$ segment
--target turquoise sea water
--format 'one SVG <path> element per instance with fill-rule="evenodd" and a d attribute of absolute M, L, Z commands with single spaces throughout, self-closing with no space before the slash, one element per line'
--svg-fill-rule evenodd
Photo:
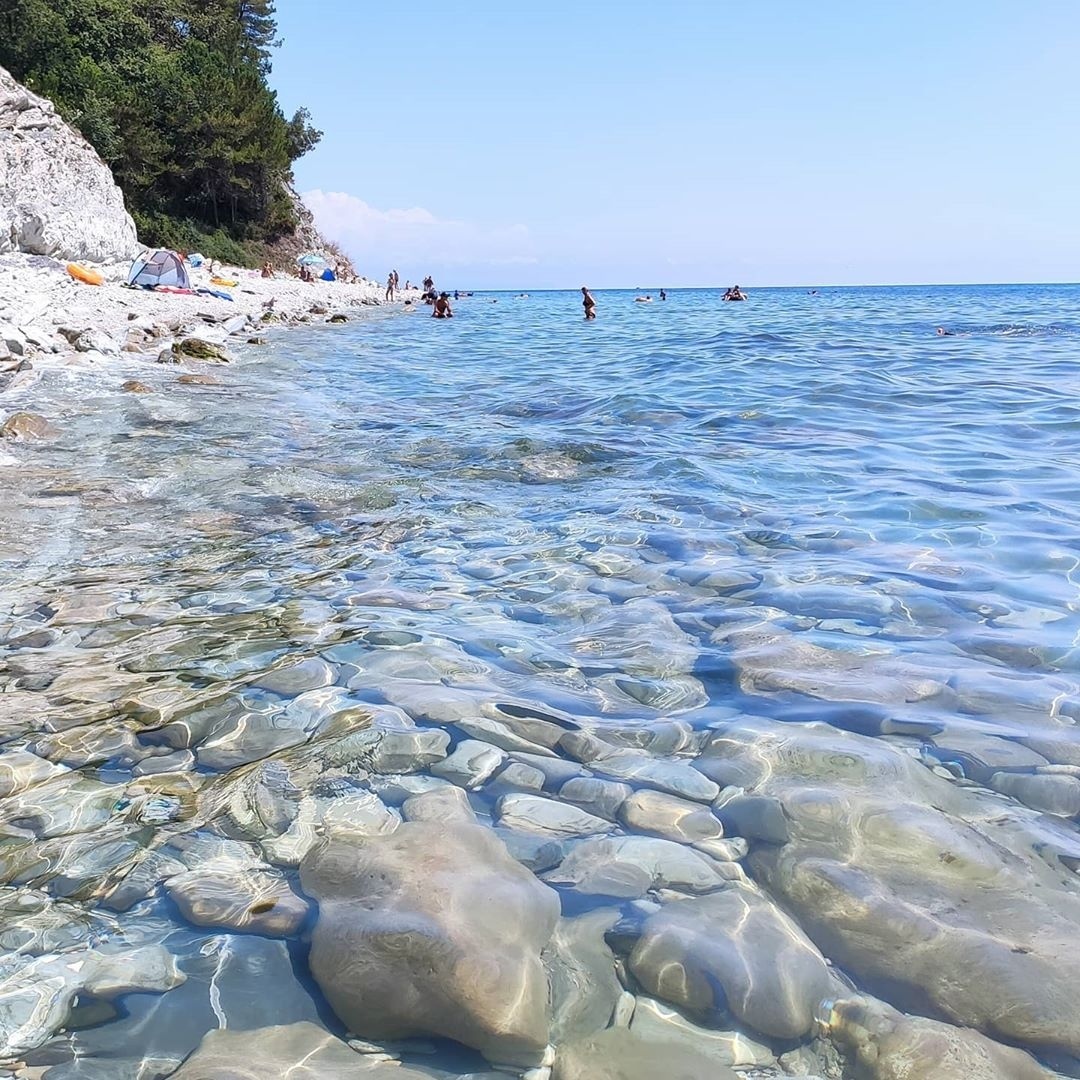
<path fill-rule="evenodd" d="M 223 372 L 221 387 L 176 386 L 173 372 L 136 364 L 118 376 L 54 371 L 17 404 L 47 415 L 61 430 L 55 442 L 14 448 L 0 521 L 0 759 L 27 749 L 80 775 L 44 778 L 0 801 L 0 932 L 33 957 L 106 943 L 164 943 L 189 977 L 181 989 L 132 996 L 24 1052 L 70 1080 L 75 1058 L 180 1061 L 227 1013 L 239 1030 L 306 1019 L 344 1031 L 306 966 L 313 914 L 282 936 L 194 926 L 160 878 L 109 902 L 151 851 L 231 840 L 298 893 L 295 862 L 273 855 L 305 795 L 375 790 L 394 813 L 406 794 L 369 769 L 294 776 L 301 749 L 319 764 L 336 718 L 366 707 L 389 729 L 409 724 L 492 743 L 500 754 L 529 750 L 529 718 L 693 767 L 716 781 L 726 836 L 746 839 L 745 879 L 795 918 L 853 993 L 870 993 L 908 1014 L 978 1029 L 1077 1076 L 1080 1036 L 1039 995 L 1073 983 L 1075 961 L 1063 958 L 1080 902 L 1072 867 L 1080 862 L 1080 652 L 1080 285 L 753 290 L 746 304 L 719 304 L 717 290 L 672 290 L 666 302 L 633 303 L 634 292 L 597 292 L 598 319 L 584 322 L 578 293 L 482 294 L 456 302 L 453 322 L 383 312 L 339 326 L 292 331 Z M 883 911 L 881 952 L 899 957 L 892 972 L 843 913 L 857 889 L 844 883 L 808 898 L 796 879 L 815 858 L 863 875 L 881 901 L 941 921 L 940 964 L 972 963 L 964 983 L 988 981 L 979 950 L 1001 944 L 1007 963 L 1046 962 L 1000 976 L 1004 1005 L 1036 1018 L 1009 1026 L 996 1002 L 956 1002 L 935 989 L 938 973 L 909 959 L 897 920 Z M 608 907 L 620 920 L 680 899 L 677 885 L 631 902 L 553 881 L 566 916 Z M 221 792 L 239 791 L 272 762 L 292 786 L 275 815 L 242 812 Z M 751 795 L 774 801 L 789 821 L 786 843 L 724 806 Z M 778 1037 L 719 1005 L 706 1025 L 750 1035 L 778 1055 L 815 1037 Z M 469 796 L 483 823 L 502 826 L 496 771 Z M 295 660 L 322 661 L 312 685 L 262 682 Z M 25 930 L 28 897 L 57 907 L 49 930 Z M 1015 913 L 1029 890 L 1051 898 L 1029 928 Z M 483 1069 L 444 1044 L 426 1067 Z M 565 848 L 530 867 L 548 874 L 581 838 L 556 837 Z M 153 395 L 121 394 L 121 378 L 136 374 L 156 387 Z M 178 757 L 150 782 L 138 763 L 168 753 Z M 953 944 L 952 907 L 980 946 Z M 538 736 L 538 754 L 574 760 L 567 748 Z M 270 971 L 284 989 L 269 1001 L 258 983 Z M 833 826 L 800 815 L 814 798 Z M 558 785 L 546 780 L 540 797 L 560 801 Z M 627 975 L 630 992 L 662 994 Z"/>

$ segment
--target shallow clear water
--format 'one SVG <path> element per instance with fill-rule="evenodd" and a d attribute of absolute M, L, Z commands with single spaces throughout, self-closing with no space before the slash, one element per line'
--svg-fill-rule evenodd
<path fill-rule="evenodd" d="M 64 897 L 121 941 L 164 941 L 189 972 L 185 987 L 132 1003 L 31 1051 L 59 1064 L 83 1056 L 152 1057 L 156 1043 L 136 1021 L 147 1008 L 186 1018 L 163 1056 L 180 1059 L 218 1022 L 194 988 L 214 983 L 206 956 L 256 954 L 270 939 L 193 929 L 160 888 L 119 914 L 102 903 L 145 851 L 184 831 L 259 844 L 266 840 L 213 810 L 186 816 L 167 803 L 307 744 L 317 756 L 329 721 L 349 707 L 396 708 L 461 740 L 460 716 L 537 716 L 690 762 L 715 732 L 749 714 L 802 731 L 816 720 L 871 739 L 969 800 L 949 820 L 1007 817 L 1017 858 L 1050 861 L 1070 899 L 1080 805 L 1077 674 L 1080 621 L 1080 286 L 755 290 L 746 304 L 718 304 L 716 291 L 672 291 L 666 303 L 634 304 L 633 293 L 598 293 L 599 319 L 585 323 L 576 293 L 491 294 L 460 300 L 454 321 L 387 315 L 288 334 L 221 374 L 222 387 L 175 386 L 175 372 L 131 364 L 159 393 L 121 394 L 119 373 L 52 372 L 22 398 L 0 395 L 0 406 L 41 411 L 61 429 L 54 442 L 10 448 L 19 464 L 4 468 L 0 548 L 0 726 L 9 753 L 25 748 L 80 771 L 94 788 L 0 801 L 2 889 Z M 871 963 L 842 956 L 845 978 L 908 1011 L 971 1024 L 1067 1067 L 1078 1046 L 1010 1032 L 891 987 Z M 241 1028 L 308 1018 L 337 1023 L 306 970 L 306 928 L 273 958 L 296 982 L 279 1004 L 246 1005 Z M 306 658 L 322 658 L 338 691 L 296 708 L 296 694 L 258 685 L 268 669 Z M 191 752 L 150 795 L 165 799 L 164 822 L 130 809 L 148 796 L 131 771 L 146 753 Z M 84 839 L 102 833 L 129 848 L 94 863 Z M 798 915 L 798 900 L 749 860 L 745 869 Z M 672 719 L 689 735 L 669 747 L 633 730 L 669 731 Z M 500 817 L 484 783 L 471 797 L 477 811 Z M 813 925 L 809 934 L 827 955 L 845 950 Z M 251 996 L 258 978 L 233 975 L 232 994 Z M 563 889 L 564 912 L 597 906 Z M 31 867 L 26 852 L 44 837 L 50 846 Z"/>

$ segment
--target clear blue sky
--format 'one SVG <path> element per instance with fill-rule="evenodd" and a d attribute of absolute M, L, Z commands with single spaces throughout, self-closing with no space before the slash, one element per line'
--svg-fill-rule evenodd
<path fill-rule="evenodd" d="M 280 37 L 272 78 L 286 112 L 306 104 L 326 136 L 295 172 L 324 229 L 342 240 L 362 272 L 379 277 L 392 267 L 414 280 L 429 271 L 449 287 L 678 286 L 682 285 L 1036 281 L 1080 280 L 1080 0 L 768 0 L 764 2 L 598 0 L 594 2 L 483 0 L 382 4 L 360 0 L 277 0 Z"/>

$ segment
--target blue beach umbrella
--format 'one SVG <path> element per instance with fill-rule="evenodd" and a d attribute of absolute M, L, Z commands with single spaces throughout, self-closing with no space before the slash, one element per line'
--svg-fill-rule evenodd
<path fill-rule="evenodd" d="M 298 257 L 297 263 L 302 266 L 312 266 L 322 264 L 326 264 L 327 260 L 323 256 L 309 253 Z"/>

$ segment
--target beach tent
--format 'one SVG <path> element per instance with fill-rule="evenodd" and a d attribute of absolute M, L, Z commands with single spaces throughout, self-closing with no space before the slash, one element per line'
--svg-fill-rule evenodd
<path fill-rule="evenodd" d="M 180 257 L 174 252 L 164 249 L 145 251 L 132 264 L 128 277 L 128 284 L 134 286 L 169 286 L 186 289 L 191 287 L 187 271 Z"/>

